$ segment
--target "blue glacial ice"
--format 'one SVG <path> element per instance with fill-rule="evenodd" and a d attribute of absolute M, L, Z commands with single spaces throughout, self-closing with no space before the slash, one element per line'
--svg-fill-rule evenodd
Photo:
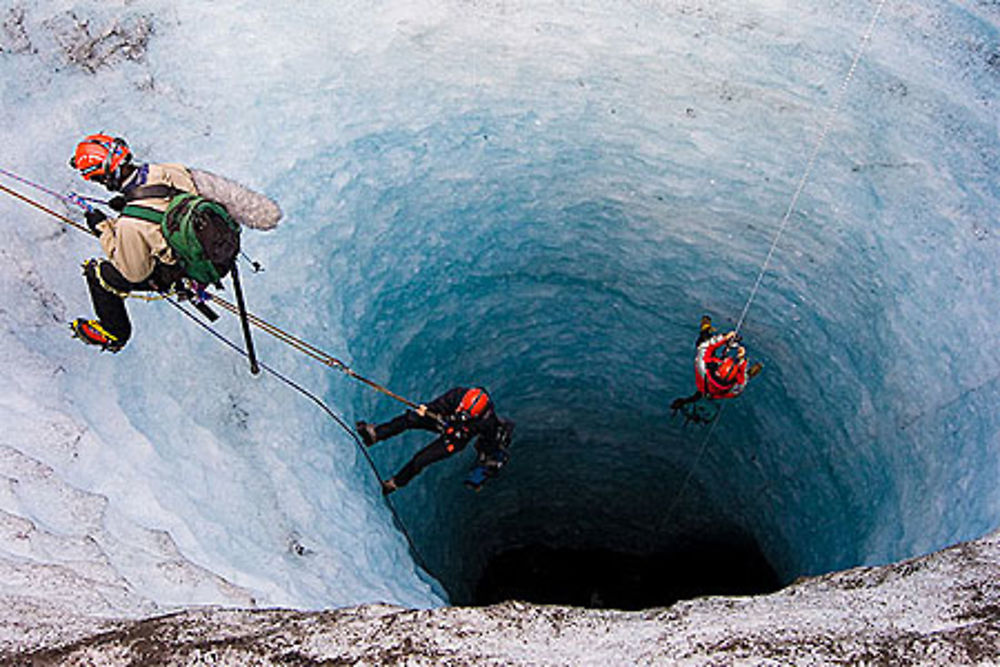
<path fill-rule="evenodd" d="M 58 565 L 88 577 L 117 610 L 199 603 L 335 606 L 374 601 L 433 607 L 464 588 L 494 550 L 530 543 L 654 552 L 686 538 L 737 529 L 754 537 L 783 580 L 861 564 L 885 563 L 981 535 L 1000 524 L 998 308 L 1000 9 L 984 2 L 887 2 L 742 327 L 752 355 L 767 366 L 742 399 L 728 405 L 711 436 L 671 419 L 669 401 L 692 390 L 691 347 L 700 314 L 732 326 L 742 310 L 877 3 L 848 1 L 525 2 L 171 3 L 155 0 L 101 4 L 50 0 L 18 3 L 6 11 L 0 38 L 0 92 L 5 119 L 3 166 L 62 191 L 92 192 L 65 165 L 73 145 L 85 134 L 103 129 L 127 137 L 140 159 L 181 162 L 236 178 L 279 199 L 287 217 L 275 232 L 245 234 L 245 248 L 267 271 L 243 276 L 250 308 L 405 396 L 424 401 L 457 384 L 484 383 L 518 426 L 513 460 L 502 478 L 475 496 L 460 485 L 470 454 L 437 464 L 392 498 L 431 573 L 421 572 L 352 439 L 311 402 L 270 377 L 250 378 L 243 360 L 161 303 L 130 303 L 136 338 L 117 356 L 96 354 L 68 338 L 64 322 L 91 311 L 77 264 L 100 251 L 92 240 L 7 196 L 0 198 L 5 230 L 0 275 L 6 336 L 0 346 L 3 492 L 0 550 L 10 560 Z M 260 357 L 320 396 L 347 420 L 391 418 L 401 406 L 259 334 Z M 372 451 L 384 477 L 400 467 L 426 438 L 410 434 Z M 236 321 L 221 321 L 217 330 L 238 341 Z"/>

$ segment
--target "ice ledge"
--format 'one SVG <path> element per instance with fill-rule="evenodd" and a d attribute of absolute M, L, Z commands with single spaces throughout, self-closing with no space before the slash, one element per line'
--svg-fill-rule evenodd
<path fill-rule="evenodd" d="M 744 598 L 704 598 L 644 612 L 620 612 L 509 603 L 486 608 L 446 608 L 416 611 L 381 604 L 319 612 L 198 608 L 143 620 L 116 620 L 84 616 L 67 607 L 39 600 L 0 599 L 0 660 L 26 660 L 39 663 L 123 665 L 148 663 L 275 664 L 327 661 L 351 664 L 637 664 L 799 664 L 964 664 L 990 662 L 1000 657 L 1000 530 L 984 538 L 888 566 L 859 568 L 801 580 L 772 595 Z"/>

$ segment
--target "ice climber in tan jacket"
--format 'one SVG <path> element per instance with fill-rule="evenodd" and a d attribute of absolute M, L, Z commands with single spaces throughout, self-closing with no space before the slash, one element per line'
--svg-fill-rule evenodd
<path fill-rule="evenodd" d="M 84 342 L 114 352 L 121 350 L 131 336 L 131 327 L 124 300 L 133 291 L 169 291 L 185 274 L 158 224 L 125 214 L 113 219 L 96 209 L 86 212 L 87 224 L 100 241 L 107 259 L 89 259 L 83 267 L 97 319 L 77 318 L 71 325 L 75 335 Z M 87 137 L 78 144 L 70 164 L 85 180 L 99 184 L 117 195 L 108 202 L 109 207 L 120 212 L 128 205 L 164 212 L 175 195 L 188 192 L 221 199 L 235 219 L 243 225 L 257 229 L 271 229 L 277 224 L 282 212 L 273 201 L 228 179 L 178 164 L 136 164 L 126 141 L 104 134 L 95 134 Z"/>
<path fill-rule="evenodd" d="M 116 353 L 126 344 L 131 334 L 131 325 L 123 300 L 133 291 L 167 291 L 184 274 L 158 225 L 126 215 L 111 219 L 98 209 L 86 212 L 87 225 L 98 238 L 108 259 L 89 259 L 83 267 L 97 319 L 76 319 L 71 325 L 76 335 L 83 341 Z M 101 134 L 89 136 L 78 145 L 70 164 L 79 171 L 84 179 L 103 185 L 109 191 L 123 193 L 109 201 L 110 208 L 122 211 L 127 196 L 129 203 L 164 212 L 172 196 L 179 191 L 197 192 L 188 170 L 179 164 L 133 164 L 131 151 L 124 140 Z"/>

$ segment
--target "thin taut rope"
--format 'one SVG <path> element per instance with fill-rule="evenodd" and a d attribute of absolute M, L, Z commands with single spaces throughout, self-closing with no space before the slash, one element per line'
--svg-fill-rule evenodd
<path fill-rule="evenodd" d="M 827 136 L 840 109 L 848 87 L 855 74 L 858 65 L 866 47 L 870 42 L 878 19 L 887 0 L 880 0 L 857 49 L 850 67 L 841 84 L 833 105 L 829 108 L 825 123 L 815 143 L 806 166 L 763 263 L 759 271 L 748 298 L 735 327 L 734 331 L 739 332 L 745 320 L 747 314 L 758 292 L 763 279 L 769 267 L 777 246 L 796 208 L 800 197 L 808 181 Z"/>
<path fill-rule="evenodd" d="M 842 104 L 847 89 L 854 76 L 865 49 L 870 42 L 879 17 L 887 0 L 880 0 L 854 55 L 851 65 L 843 80 L 833 103 L 828 110 L 826 120 L 812 150 L 808 161 L 757 276 L 745 305 L 734 329 L 738 333 L 755 298 L 781 238 L 790 219 L 796 209 L 798 201 L 811 174 L 823 145 Z M 674 498 L 660 522 L 661 527 L 668 523 L 695 471 L 707 449 L 709 440 L 722 416 L 722 408 L 719 412 L 704 435 L 695 458 L 682 481 Z"/>

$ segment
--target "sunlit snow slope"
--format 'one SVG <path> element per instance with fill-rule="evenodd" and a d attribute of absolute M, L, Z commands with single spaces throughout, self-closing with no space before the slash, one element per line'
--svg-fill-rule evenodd
<path fill-rule="evenodd" d="M 163 303 L 130 303 L 137 334 L 119 356 L 99 354 L 69 339 L 65 322 L 91 311 L 78 263 L 100 252 L 96 242 L 4 194 L 0 273 L 5 333 L 0 346 L 0 541 L 7 593 L 60 596 L 51 572 L 76 581 L 76 604 L 134 614 L 183 603 L 282 604 L 317 607 L 376 601 L 426 607 L 465 597 L 489 555 L 523 543 L 653 553 L 688 541 L 735 534 L 754 539 L 782 579 L 919 554 L 984 533 L 1000 524 L 997 309 L 999 8 L 988 2 L 887 2 L 744 324 L 743 338 L 766 369 L 711 432 L 670 419 L 669 400 L 692 392 L 691 347 L 703 312 L 723 327 L 739 317 L 874 11 L 873 2 L 588 2 L 521 2 L 181 3 L 148 0 L 128 3 L 20 2 L 0 14 L 0 92 L 4 117 L 2 166 L 55 189 L 95 195 L 65 164 L 77 140 L 100 129 L 126 136 L 140 159 L 182 162 L 241 180 L 279 200 L 287 216 L 275 232 L 245 234 L 245 248 L 267 271 L 244 277 L 250 308 L 411 399 L 427 400 L 457 384 L 482 383 L 518 426 L 513 462 L 478 496 L 460 485 L 471 453 L 428 470 L 392 499 L 436 581 L 418 569 L 353 441 L 313 403 L 269 377 L 252 378 L 241 359 Z M 258 333 L 260 357 L 321 396 L 347 419 L 388 419 L 402 407 Z M 384 477 L 399 468 L 428 437 L 414 434 L 372 450 Z M 66 213 L 59 201 L 2 179 Z M 217 330 L 238 341 L 236 322 L 221 321 Z"/>

